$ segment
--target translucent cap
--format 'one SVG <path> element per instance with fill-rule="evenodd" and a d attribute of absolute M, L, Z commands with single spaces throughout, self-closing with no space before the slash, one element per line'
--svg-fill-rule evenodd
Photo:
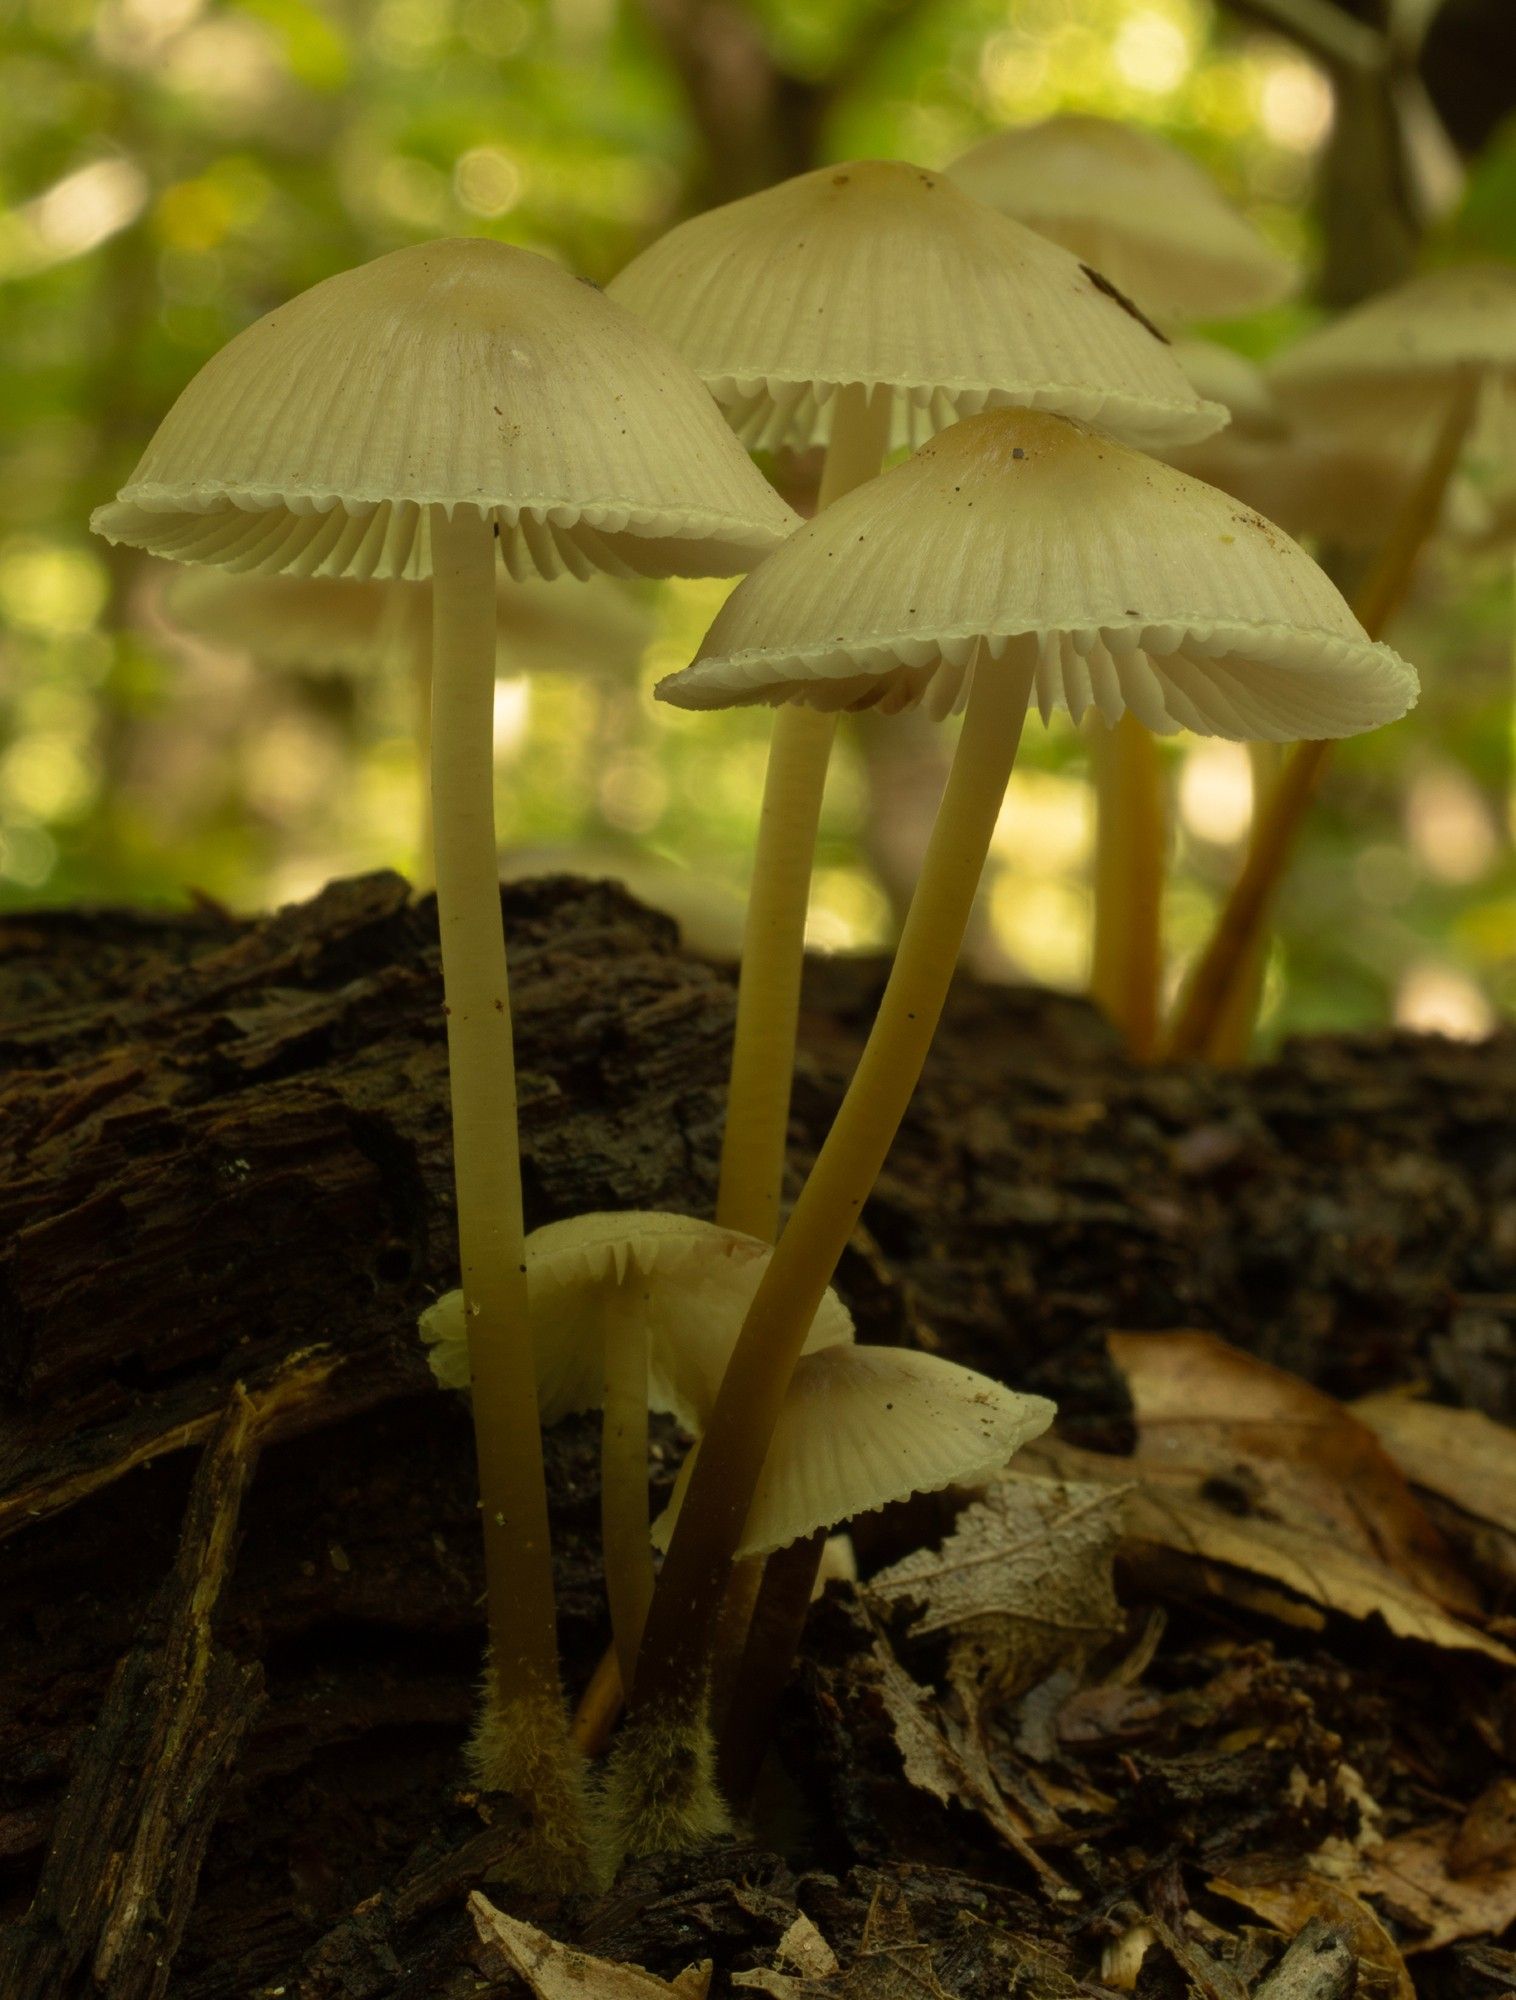
<path fill-rule="evenodd" d="M 1017 1449 L 1049 1428 L 1056 1406 L 1042 1397 L 1021 1394 L 941 1357 L 904 1349 L 840 1345 L 806 1355 L 796 1366 L 744 1529 L 739 1558 L 760 1555 L 911 1495 L 984 1479 L 1004 1466 Z M 665 1547 L 672 1525 L 673 1507 L 655 1525 L 654 1544 Z"/>
<path fill-rule="evenodd" d="M 972 195 L 1070 249 L 1167 324 L 1238 315 L 1278 302 L 1295 288 L 1295 270 L 1224 195 L 1207 173 L 1186 154 L 1148 131 L 1090 115 L 1063 115 L 994 135 L 972 148 L 949 167 L 949 175 Z"/>
<path fill-rule="evenodd" d="M 526 1240 L 527 1277 L 541 1419 L 546 1425 L 601 1404 L 608 1300 L 646 1330 L 649 1342 L 649 1408 L 673 1415 L 686 1430 L 702 1430 L 730 1354 L 773 1247 L 760 1240 L 709 1222 L 663 1211 L 592 1212 L 538 1228 Z M 470 1380 L 462 1292 L 447 1293 L 422 1315 L 420 1329 L 434 1375 L 442 1387 L 465 1388 Z M 853 1339 L 852 1317 L 829 1289 L 807 1335 L 806 1352 Z"/>
<path fill-rule="evenodd" d="M 1416 700 L 1416 674 L 1389 648 L 1371 643 L 1331 581 L 1287 535 L 1227 495 L 1076 423 L 1041 413 L 999 410 L 963 421 L 805 526 L 726 600 L 691 667 L 659 685 L 660 695 L 686 708 L 797 700 L 821 707 L 906 706 L 927 696 L 940 711 L 961 699 L 966 668 L 983 642 L 978 671 L 993 671 L 1011 648 L 1035 661 L 1035 698 L 1045 719 L 1062 706 L 1077 720 L 1091 705 L 1113 724 L 1126 709 L 1160 734 L 1182 729 L 1239 739 L 1294 740 L 1346 736 L 1401 716 Z"/>
<path fill-rule="evenodd" d="M 972 199 L 941 175 L 900 162 L 862 161 L 816 170 L 688 220 L 652 245 L 611 282 L 610 295 L 664 333 L 721 402 L 739 436 L 752 445 L 805 445 L 828 434 L 831 398 L 843 384 L 889 387 L 914 411 L 927 431 L 988 407 L 1025 404 L 1088 419 L 1135 443 L 1168 443 L 1207 435 L 1224 417 L 1197 396 L 1163 340 L 1131 306 L 1069 253 Z"/>
<path fill-rule="evenodd" d="M 785 536 L 795 519 L 738 449 L 700 383 L 647 325 L 544 257 L 490 240 L 442 240 L 398 251 L 319 284 L 245 329 L 199 371 L 168 414 L 117 501 L 96 511 L 96 532 L 167 558 L 268 573 L 413 579 L 430 574 L 429 507 L 480 509 L 497 527 L 502 558 L 510 574 L 729 575 L 750 567 Z"/>

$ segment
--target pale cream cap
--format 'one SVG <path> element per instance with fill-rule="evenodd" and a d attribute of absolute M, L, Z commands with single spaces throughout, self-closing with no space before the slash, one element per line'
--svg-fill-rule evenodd
<path fill-rule="evenodd" d="M 1236 316 L 1279 302 L 1295 288 L 1296 272 L 1192 158 L 1151 132 L 1095 116 L 1067 114 L 993 135 L 961 156 L 947 171 L 967 192 L 1070 249 L 1166 324 Z"/>
<path fill-rule="evenodd" d="M 1045 719 L 1062 706 L 1077 719 L 1091 706 L 1112 724 L 1127 709 L 1150 729 L 1283 741 L 1345 736 L 1400 717 L 1416 700 L 1416 674 L 1390 648 L 1370 643 L 1332 582 L 1287 535 L 1230 497 L 1065 418 L 1002 410 L 967 419 L 805 525 L 725 602 L 691 667 L 661 684 L 660 695 L 692 709 L 797 699 L 819 707 L 905 706 L 926 696 L 941 710 L 961 698 L 966 668 L 982 641 L 981 671 L 992 671 L 1012 646 L 1035 662 L 1035 698 Z"/>
<path fill-rule="evenodd" d="M 512 576 L 736 574 L 780 542 L 796 519 L 738 449 L 706 392 L 670 348 L 634 316 L 539 254 L 483 239 L 457 239 L 403 249 L 320 283 L 243 331 L 202 368 L 168 414 L 116 502 L 97 510 L 92 524 L 103 536 L 173 559 L 266 573 L 416 579 L 430 574 L 429 507 L 480 509 L 498 528 L 501 557 Z"/>
<path fill-rule="evenodd" d="M 940 1357 L 907 1349 L 838 1345 L 804 1356 L 796 1366 L 745 1525 L 739 1559 L 766 1553 L 912 1495 L 982 1480 L 1002 1468 L 1020 1447 L 1049 1428 L 1056 1406 L 1042 1397 L 1022 1394 Z M 654 1527 L 654 1545 L 667 1546 L 673 1508 Z"/>
<path fill-rule="evenodd" d="M 862 161 L 816 170 L 688 220 L 651 245 L 611 282 L 610 293 L 667 337 L 722 403 L 737 434 L 752 446 L 807 445 L 829 434 L 831 398 L 845 384 L 890 388 L 915 415 L 923 433 L 990 406 L 1024 405 L 1086 418 L 1133 442 L 1168 443 L 1204 436 L 1224 419 L 1196 395 L 1160 334 L 1067 252 L 972 199 L 943 176 L 902 162 Z"/>
<path fill-rule="evenodd" d="M 673 1415 L 686 1430 L 702 1430 L 739 1332 L 773 1246 L 710 1222 L 662 1211 L 589 1212 L 538 1228 L 526 1238 L 527 1277 L 541 1419 L 545 1426 L 602 1404 L 606 1303 L 645 1326 L 649 1342 L 648 1407 Z M 467 1388 L 470 1375 L 461 1291 L 447 1293 L 421 1316 L 420 1329 L 434 1376 L 442 1387 Z M 807 1336 L 806 1353 L 854 1338 L 851 1316 L 829 1288 Z"/>

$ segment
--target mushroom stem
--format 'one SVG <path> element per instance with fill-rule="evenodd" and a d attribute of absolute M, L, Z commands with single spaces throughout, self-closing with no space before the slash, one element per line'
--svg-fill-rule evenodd
<path fill-rule="evenodd" d="M 648 1498 L 648 1330 L 644 1314 L 628 1311 L 624 1283 L 608 1293 L 604 1306 L 603 1397 L 601 1464 L 602 1555 L 616 1656 L 623 1686 L 632 1678 L 654 1582 Z"/>
<path fill-rule="evenodd" d="M 962 731 L 880 1010 L 838 1113 L 765 1271 L 721 1382 L 649 1613 L 633 1696 L 638 1709 L 683 1713 L 703 1681 L 717 1610 L 791 1374 L 816 1311 L 894 1139 L 921 1072 L 949 987 L 1023 727 L 1035 666 L 1035 642 L 1018 639 L 998 663 L 979 648 Z"/>
<path fill-rule="evenodd" d="M 746 1634 L 746 1641 L 730 1690 L 728 1715 L 718 1725 L 717 1778 L 728 1804 L 740 1811 L 748 1802 L 760 1770 L 777 1707 L 806 1620 L 826 1544 L 825 1529 L 776 1551 L 768 1560 Z"/>
<path fill-rule="evenodd" d="M 1248 952 L 1246 963 L 1240 970 L 1206 1050 L 1207 1059 L 1219 1066 L 1234 1067 L 1243 1064 L 1249 1056 L 1264 989 L 1270 946 L 1267 928 L 1261 926 Z M 1283 751 L 1277 743 L 1255 742 L 1247 745 L 1252 777 L 1252 814 L 1256 821 L 1263 816 L 1283 768 Z"/>
<path fill-rule="evenodd" d="M 1166 833 L 1162 770 L 1156 739 L 1128 712 L 1111 729 L 1096 721 L 1088 732 L 1096 800 L 1095 908 L 1091 995 L 1124 1037 L 1132 1055 L 1142 1061 L 1152 1056 L 1158 1030 L 1161 969 L 1161 911 Z"/>
<path fill-rule="evenodd" d="M 1261 933 L 1332 748 L 1328 741 L 1297 744 L 1261 815 L 1256 816 L 1247 858 L 1216 923 L 1167 1036 L 1165 1054 L 1175 1060 L 1207 1055 Z M 1407 594 L 1420 553 L 1433 530 L 1477 410 L 1480 375 L 1472 369 L 1460 374 L 1424 467 L 1354 608 L 1368 637 L 1378 640 Z"/>
<path fill-rule="evenodd" d="M 554 1601 L 534 1362 L 529 1330 L 513 1046 L 493 811 L 493 698 L 495 675 L 495 544 L 490 520 L 474 507 L 431 509 L 435 678 L 431 760 L 438 912 L 446 1012 L 461 1280 L 467 1329 L 484 1541 L 492 1680 L 504 1729 L 516 1703 L 536 1712 L 558 1698 L 558 1675 Z"/>
<path fill-rule="evenodd" d="M 717 1221 L 771 1243 L 777 1235 L 803 965 L 805 923 L 822 798 L 836 725 L 836 715 L 788 704 L 779 710 L 773 726 L 743 940 L 734 1041 L 716 1213 Z M 818 499 L 818 512 L 878 472 L 887 447 L 891 406 L 890 391 L 849 384 L 835 392 L 832 428 Z"/>
<path fill-rule="evenodd" d="M 429 619 L 421 622 L 412 642 L 409 662 L 416 766 L 419 776 L 417 843 L 413 880 L 418 893 L 433 885 L 435 879 L 432 780 L 432 700 L 433 622 Z"/>

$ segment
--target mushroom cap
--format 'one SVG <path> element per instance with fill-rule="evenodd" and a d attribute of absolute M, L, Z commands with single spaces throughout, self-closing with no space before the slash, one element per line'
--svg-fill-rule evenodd
<path fill-rule="evenodd" d="M 1035 658 L 1035 696 L 1045 720 L 1061 705 L 1077 720 L 1091 704 L 1111 723 L 1127 708 L 1148 728 L 1273 741 L 1344 736 L 1401 716 L 1416 700 L 1416 674 L 1387 646 L 1371 644 L 1331 581 L 1288 536 L 1226 495 L 1069 420 L 1029 411 L 994 411 L 965 420 L 804 526 L 733 593 L 709 629 L 694 665 L 660 684 L 659 694 L 687 708 L 798 700 L 820 707 L 907 706 L 929 692 L 939 712 L 962 698 L 966 670 L 982 640 L 989 672 L 1012 645 Z"/>
<path fill-rule="evenodd" d="M 1401 448 L 1424 456 L 1457 378 L 1470 369 L 1485 377 L 1489 391 L 1480 426 L 1490 449 L 1512 460 L 1512 410 L 1516 402 L 1516 265 L 1490 262 L 1448 267 L 1421 274 L 1349 311 L 1299 340 L 1273 360 L 1267 371 L 1271 385 L 1287 409 L 1336 433 L 1346 429 L 1396 436 Z M 1406 426 L 1424 426 L 1425 440 L 1403 437 Z"/>
<path fill-rule="evenodd" d="M 622 1304 L 638 1303 L 649 1336 L 648 1407 L 671 1414 L 689 1431 L 702 1429 L 772 1247 L 756 1238 L 695 1218 L 660 1211 L 590 1212 L 540 1227 L 526 1238 L 527 1277 L 541 1420 L 546 1426 L 603 1403 L 604 1307 L 619 1294 Z M 447 1293 L 421 1316 L 420 1328 L 434 1376 L 442 1387 L 466 1388 L 470 1377 L 461 1291 Z M 853 1340 L 852 1316 L 829 1288 L 808 1333 L 805 1352 Z"/>
<path fill-rule="evenodd" d="M 1226 408 L 1230 420 L 1224 430 L 1212 434 L 1217 439 L 1282 437 L 1287 431 L 1287 420 L 1263 370 L 1241 353 L 1216 341 L 1186 337 L 1175 342 L 1174 354 L 1199 395 Z M 1202 440 L 1197 444 L 1158 454 L 1167 457 L 1177 457 L 1179 451 L 1200 449 L 1211 440 Z"/>
<path fill-rule="evenodd" d="M 902 162 L 866 160 L 812 171 L 684 222 L 640 254 L 610 283 L 610 295 L 659 328 L 710 388 L 748 444 L 805 446 L 827 434 L 831 396 L 843 385 L 889 386 L 914 410 L 922 434 L 989 406 L 1028 405 L 1090 419 L 1133 442 L 1175 442 L 1208 434 L 1223 418 L 1195 395 L 1164 341 L 1129 304 L 1063 250 L 970 198 L 942 176 Z"/>
<path fill-rule="evenodd" d="M 1191 157 L 1151 132 L 1095 116 L 1066 114 L 992 135 L 950 165 L 948 175 L 972 195 L 1071 250 L 1166 323 L 1234 316 L 1279 302 L 1295 288 L 1296 272 Z"/>
<path fill-rule="evenodd" d="M 1049 1428 L 1055 1405 L 1040 1396 L 1021 1394 L 942 1357 L 906 1349 L 839 1345 L 809 1353 L 796 1365 L 744 1528 L 739 1558 L 767 1554 L 802 1538 L 915 1494 L 982 1479 L 1001 1468 L 1020 1447 Z M 672 1506 L 654 1527 L 654 1545 L 665 1547 L 672 1527 Z"/>
<path fill-rule="evenodd" d="M 362 673 L 387 660 L 410 658 L 429 637 L 432 613 L 430 590 L 423 584 L 233 574 L 193 567 L 175 572 L 167 589 L 165 608 L 170 623 L 275 665 L 322 667 Z M 503 673 L 531 668 L 574 672 L 603 665 L 608 658 L 619 664 L 637 661 L 652 629 L 651 609 L 626 585 L 598 575 L 573 592 L 554 590 L 538 578 L 516 583 L 501 574 L 497 596 L 497 625 Z"/>
<path fill-rule="evenodd" d="M 640 320 L 543 256 L 486 239 L 457 239 L 405 248 L 320 283 L 246 329 L 202 367 L 170 410 L 117 501 L 95 512 L 95 531 L 168 558 L 267 573 L 416 579 L 430 574 L 430 507 L 476 507 L 497 526 L 502 559 L 512 576 L 730 574 L 746 569 L 785 537 L 795 518 L 736 447 L 705 392 L 672 350 Z"/>

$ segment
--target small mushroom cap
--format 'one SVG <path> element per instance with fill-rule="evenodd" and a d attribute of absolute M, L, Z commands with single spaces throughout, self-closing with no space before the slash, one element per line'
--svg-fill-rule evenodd
<path fill-rule="evenodd" d="M 1150 132 L 1091 115 L 1063 115 L 994 135 L 969 150 L 948 168 L 950 177 L 978 199 L 1045 235 L 1095 267 L 1142 306 L 1167 323 L 1240 315 L 1277 302 L 1294 290 L 1296 273 L 1192 158 Z"/>
<path fill-rule="evenodd" d="M 739 1558 L 760 1555 L 912 1495 L 983 1479 L 1003 1467 L 1016 1450 L 1049 1428 L 1056 1406 L 1042 1397 L 1014 1392 L 987 1377 L 934 1355 L 904 1349 L 838 1345 L 805 1355 L 795 1369 L 747 1520 Z M 672 1507 L 655 1524 L 654 1545 L 665 1547 L 672 1527 Z"/>
<path fill-rule="evenodd" d="M 526 1239 L 527 1276 L 541 1419 L 546 1426 L 602 1403 L 606 1306 L 636 1307 L 649 1335 L 649 1408 L 671 1414 L 687 1430 L 701 1430 L 773 1246 L 713 1223 L 664 1211 L 591 1212 L 537 1228 Z M 462 1293 L 448 1292 L 421 1316 L 420 1329 L 434 1375 L 442 1387 L 467 1388 L 469 1373 Z M 853 1340 L 853 1320 L 834 1292 L 828 1290 L 808 1334 L 805 1352 Z"/>
<path fill-rule="evenodd" d="M 992 671 L 1011 645 L 1035 654 L 1035 696 L 1045 720 L 1060 705 L 1076 719 L 1092 704 L 1111 723 L 1127 708 L 1148 728 L 1273 741 L 1344 736 L 1401 716 L 1416 700 L 1416 674 L 1386 646 L 1371 644 L 1331 581 L 1288 536 L 1226 495 L 1080 425 L 1034 411 L 994 411 L 963 421 L 805 526 L 726 600 L 691 667 L 661 684 L 658 693 L 688 708 L 798 699 L 819 707 L 906 706 L 928 693 L 939 711 L 961 698 L 966 668 L 981 640 L 988 656 L 975 671 Z"/>
<path fill-rule="evenodd" d="M 432 612 L 430 589 L 421 584 L 231 574 L 199 567 L 174 571 L 164 606 L 170 623 L 273 665 L 309 666 L 361 673 L 384 661 L 408 659 L 429 640 Z M 554 590 L 542 580 L 512 581 L 502 575 L 497 593 L 497 624 L 504 674 L 530 669 L 575 672 L 637 661 L 652 631 L 652 614 L 631 586 L 598 575 L 573 592 Z"/>
<path fill-rule="evenodd" d="M 739 451 L 699 383 L 647 325 L 544 257 L 486 239 L 442 240 L 398 251 L 322 282 L 247 328 L 204 365 L 175 403 L 116 502 L 96 511 L 96 532 L 171 559 L 267 573 L 416 579 L 430 574 L 430 506 L 479 508 L 497 525 L 502 558 L 510 574 L 733 575 L 760 559 L 792 528 L 795 518 Z"/>
<path fill-rule="evenodd" d="M 611 281 L 610 294 L 662 331 L 717 396 L 739 436 L 752 445 L 806 445 L 827 435 L 830 399 L 843 384 L 888 385 L 915 410 L 923 433 L 983 408 L 1017 403 L 1091 419 L 1132 442 L 1175 442 L 1208 434 L 1223 417 L 1196 396 L 1163 340 L 1130 305 L 1063 250 L 970 198 L 942 176 L 902 162 L 865 161 L 823 168 L 692 218 L 653 244 Z"/>
<path fill-rule="evenodd" d="M 1456 380 L 1470 370 L 1484 377 L 1489 388 L 1480 426 L 1494 432 L 1488 448 L 1513 461 L 1512 417 L 1516 414 L 1516 264 L 1481 263 L 1432 270 L 1377 296 L 1302 338 L 1272 361 L 1268 373 L 1271 385 L 1287 409 L 1336 433 L 1346 428 L 1381 436 L 1391 432 L 1408 453 L 1426 453 Z M 1419 424 L 1426 434 L 1420 439 L 1399 434 Z"/>

